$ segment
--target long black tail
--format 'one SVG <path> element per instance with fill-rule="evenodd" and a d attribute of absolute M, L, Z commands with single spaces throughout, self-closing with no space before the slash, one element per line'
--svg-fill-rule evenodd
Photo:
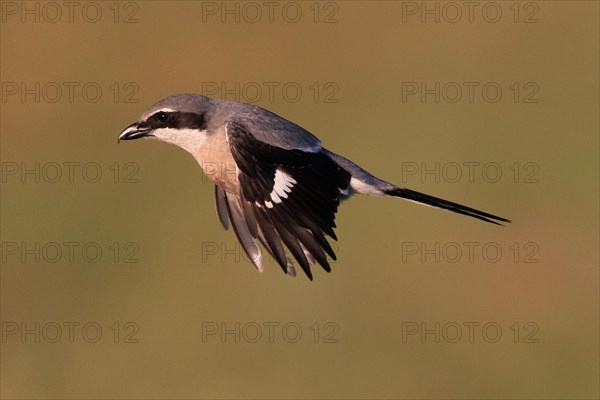
<path fill-rule="evenodd" d="M 408 189 L 397 187 L 392 189 L 384 190 L 386 194 L 402 198 L 419 203 L 447 210 L 460 214 L 466 215 L 475 218 L 498 225 L 502 225 L 499 221 L 508 223 L 512 222 L 510 220 L 497 216 L 481 211 L 456 203 Z"/>
<path fill-rule="evenodd" d="M 471 208 L 463 205 L 394 185 L 371 174 L 353 162 L 346 158 L 324 149 L 322 151 L 328 155 L 337 162 L 339 166 L 349 172 L 352 177 L 351 183 L 356 180 L 360 185 L 351 187 L 355 193 L 378 195 L 385 194 L 402 198 L 422 204 L 448 210 L 456 213 L 465 215 L 498 225 L 503 225 L 496 221 L 510 223 L 510 220 Z"/>

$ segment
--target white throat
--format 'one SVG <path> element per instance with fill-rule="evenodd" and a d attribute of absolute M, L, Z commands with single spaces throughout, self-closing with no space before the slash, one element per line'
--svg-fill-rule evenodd
<path fill-rule="evenodd" d="M 162 141 L 176 145 L 187 151 L 196 157 L 207 140 L 207 131 L 205 130 L 201 131 L 196 129 L 185 129 L 163 128 L 153 130 L 152 135 Z"/>

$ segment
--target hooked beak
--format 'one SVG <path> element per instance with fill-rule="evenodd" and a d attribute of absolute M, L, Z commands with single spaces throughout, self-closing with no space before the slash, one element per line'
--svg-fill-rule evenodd
<path fill-rule="evenodd" d="M 137 139 L 142 137 L 151 136 L 149 128 L 143 128 L 139 127 L 137 121 L 124 129 L 118 138 L 118 143 L 122 140 L 130 140 Z"/>

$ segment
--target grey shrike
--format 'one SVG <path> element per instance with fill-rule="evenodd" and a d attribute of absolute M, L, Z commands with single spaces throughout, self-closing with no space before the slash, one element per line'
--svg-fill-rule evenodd
<path fill-rule="evenodd" d="M 261 253 L 256 241 L 257 239 L 288 275 L 295 276 L 294 266 L 285 249 L 291 253 L 308 277 L 312 280 L 310 265 L 318 262 L 326 271 L 330 271 L 327 255 L 335 260 L 336 256 L 324 235 L 337 239 L 333 229 L 335 214 L 341 201 L 355 194 L 388 195 L 462 214 L 495 224 L 509 220 L 459 204 L 391 184 L 372 175 L 351 161 L 322 147 L 319 139 L 301 127 L 269 111 L 254 105 L 216 99 L 194 94 L 178 94 L 159 101 L 119 135 L 119 141 L 149 137 L 174 144 L 189 152 L 198 161 L 204 172 L 215 184 L 216 207 L 219 220 L 226 230 L 231 224 L 238 239 L 247 254 L 259 271 L 263 270 Z"/>

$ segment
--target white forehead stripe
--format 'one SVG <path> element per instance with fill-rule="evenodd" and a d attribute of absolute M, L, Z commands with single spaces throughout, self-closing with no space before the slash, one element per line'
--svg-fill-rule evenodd
<path fill-rule="evenodd" d="M 275 173 L 273 190 L 270 194 L 271 200 L 275 203 L 282 203 L 282 198 L 284 199 L 288 197 L 288 194 L 297 182 L 295 179 L 286 173 L 279 169 L 276 169 Z"/>
<path fill-rule="evenodd" d="M 141 120 L 145 120 L 149 118 L 151 116 L 159 112 L 168 112 L 166 113 L 172 112 L 176 112 L 176 111 L 170 108 L 165 108 L 167 107 L 156 110 L 149 110 L 143 113 L 142 117 L 141 115 Z"/>

